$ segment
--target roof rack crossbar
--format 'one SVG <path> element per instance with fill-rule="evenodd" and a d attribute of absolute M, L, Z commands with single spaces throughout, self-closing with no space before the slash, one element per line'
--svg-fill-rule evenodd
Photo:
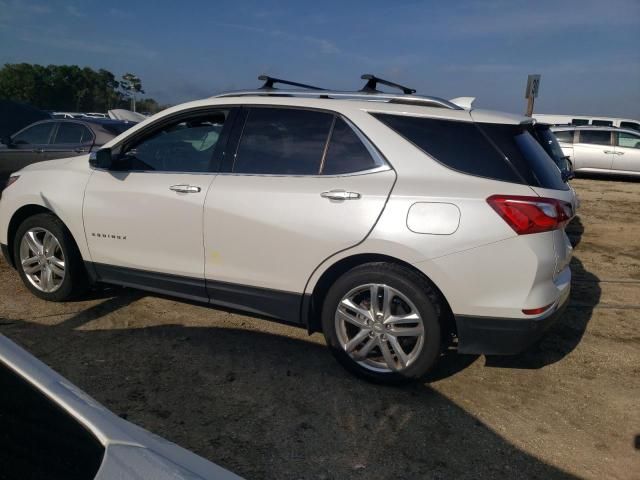
<path fill-rule="evenodd" d="M 313 90 L 325 90 L 318 87 L 295 82 L 268 76 L 266 75 L 259 75 L 258 79 L 265 82 L 263 86 L 259 89 L 275 89 L 274 84 L 278 83 L 279 84 L 287 85 Z"/>
<path fill-rule="evenodd" d="M 412 94 L 416 93 L 416 90 L 405 86 L 382 79 L 375 76 L 371 74 L 363 74 L 360 79 L 368 80 L 364 87 L 360 90 L 361 92 L 374 93 L 383 93 L 376 89 L 378 83 L 394 88 L 401 90 L 405 94 Z"/>

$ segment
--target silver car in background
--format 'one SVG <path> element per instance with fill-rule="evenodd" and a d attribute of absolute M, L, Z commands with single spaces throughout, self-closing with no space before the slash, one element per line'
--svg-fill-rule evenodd
<path fill-rule="evenodd" d="M 634 176 L 640 176 L 640 132 L 630 129 L 624 129 L 613 127 L 566 126 L 562 127 L 553 127 L 552 130 L 556 136 L 564 153 L 569 157 L 576 173 L 620 174 Z"/>
<path fill-rule="evenodd" d="M 44 478 L 51 480 L 61 479 L 176 480 L 242 480 L 238 476 L 180 447 L 120 418 L 4 336 L 0 334 L 0 479 L 22 479 Z"/>

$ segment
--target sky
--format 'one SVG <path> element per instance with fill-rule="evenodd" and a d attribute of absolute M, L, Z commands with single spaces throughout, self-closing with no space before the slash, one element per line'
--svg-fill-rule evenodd
<path fill-rule="evenodd" d="M 58 0 L 0 0 L 0 63 L 74 64 L 110 70 L 118 76 L 130 71 L 140 77 L 147 95 L 163 103 L 176 103 L 210 96 L 222 91 L 260 86 L 256 76 L 263 73 L 332 89 L 355 90 L 363 86 L 359 76 L 368 72 L 416 88 L 418 93 L 443 97 L 471 96 L 478 97 L 474 106 L 520 113 L 525 109 L 524 91 L 528 73 L 542 74 L 536 113 L 609 115 L 640 119 L 640 0 L 491 0 L 405 1 L 398 0 L 336 1 L 165 1 L 143 2 L 111 0 L 62 1 Z"/>

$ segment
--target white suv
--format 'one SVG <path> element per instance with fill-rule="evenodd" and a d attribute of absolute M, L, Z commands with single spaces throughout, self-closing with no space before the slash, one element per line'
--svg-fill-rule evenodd
<path fill-rule="evenodd" d="M 563 228 L 573 215 L 574 195 L 547 154 L 531 134 L 531 118 L 460 107 L 446 100 L 415 95 L 408 89 L 398 95 L 376 92 L 376 77 L 370 77 L 367 90 L 356 92 L 275 89 L 271 78 L 263 89 L 232 93 L 171 108 L 121 134 L 94 155 L 33 164 L 12 176 L 0 202 L 0 243 L 8 261 L 16 267 L 26 286 L 38 297 L 63 302 L 96 282 L 129 286 L 282 321 L 323 333 L 336 358 L 350 370 L 371 380 L 391 383 L 424 376 L 445 348 L 455 345 L 460 353 L 515 354 L 529 345 L 558 317 L 569 296 L 571 248 Z"/>

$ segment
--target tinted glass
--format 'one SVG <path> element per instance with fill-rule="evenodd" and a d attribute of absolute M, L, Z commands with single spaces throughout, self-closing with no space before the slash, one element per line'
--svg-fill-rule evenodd
<path fill-rule="evenodd" d="M 474 123 L 443 120 L 383 114 L 372 114 L 377 118 L 429 155 L 450 168 L 473 175 L 510 182 L 519 183 L 524 182 L 508 164 L 500 154 L 491 144 Z"/>
<path fill-rule="evenodd" d="M 54 143 L 57 144 L 79 144 L 92 140 L 92 135 L 85 126 L 79 124 L 69 123 L 60 123 L 56 135 Z"/>
<path fill-rule="evenodd" d="M 553 132 L 555 135 L 558 141 L 564 143 L 573 143 L 574 130 L 567 130 L 565 131 L 557 131 Z"/>
<path fill-rule="evenodd" d="M 228 112 L 219 112 L 195 116 L 169 125 L 154 133 L 127 149 L 123 157 L 123 162 L 119 168 L 134 170 L 168 171 L 177 172 L 208 172 L 215 148 L 224 124 Z"/>
<path fill-rule="evenodd" d="M 52 122 L 48 122 L 32 126 L 17 135 L 13 138 L 13 143 L 18 144 L 48 144 L 50 136 L 54 123 Z"/>
<path fill-rule="evenodd" d="M 591 123 L 592 125 L 597 126 L 612 126 L 613 124 L 613 122 L 612 121 L 602 120 L 593 120 Z"/>
<path fill-rule="evenodd" d="M 589 124 L 589 120 L 587 119 L 572 119 L 571 124 L 574 125 L 587 125 Z"/>
<path fill-rule="evenodd" d="M 579 137 L 579 143 L 589 144 L 604 145 L 611 145 L 611 135 L 609 131 L 585 130 L 580 130 Z"/>
<path fill-rule="evenodd" d="M 556 136 L 548 126 L 537 126 L 535 129 L 536 136 L 540 144 L 544 149 L 561 171 L 570 170 L 569 164 L 563 151 L 559 144 Z"/>
<path fill-rule="evenodd" d="M 350 173 L 372 169 L 383 164 L 374 159 L 353 129 L 341 118 L 336 117 L 336 121 L 331 136 L 327 152 L 321 173 L 331 175 Z"/>
<path fill-rule="evenodd" d="M 564 190 L 569 188 L 562 179 L 560 172 L 553 160 L 532 134 L 531 126 L 479 123 L 478 125 L 491 139 L 529 185 L 552 189 Z"/>
<path fill-rule="evenodd" d="M 104 447 L 81 423 L 22 378 L 0 363 L 0 459 L 0 479 L 37 479 L 58 480 L 93 479 L 99 469 L 104 453 Z"/>
<path fill-rule="evenodd" d="M 136 124 L 134 123 L 123 123 L 121 124 L 117 123 L 112 124 L 101 124 L 102 128 L 115 136 L 119 135 L 130 128 Z"/>
<path fill-rule="evenodd" d="M 640 135 L 634 135 L 629 133 L 621 132 L 617 132 L 618 144 L 620 147 L 640 149 Z"/>
<path fill-rule="evenodd" d="M 249 111 L 238 147 L 233 169 L 235 173 L 296 175 L 314 175 L 319 173 L 320 165 L 333 117 L 326 113 L 294 109 L 268 108 L 254 108 Z"/>
<path fill-rule="evenodd" d="M 628 128 L 640 131 L 640 123 L 632 122 L 628 122 L 624 121 L 620 123 L 620 126 L 623 128 Z"/>

